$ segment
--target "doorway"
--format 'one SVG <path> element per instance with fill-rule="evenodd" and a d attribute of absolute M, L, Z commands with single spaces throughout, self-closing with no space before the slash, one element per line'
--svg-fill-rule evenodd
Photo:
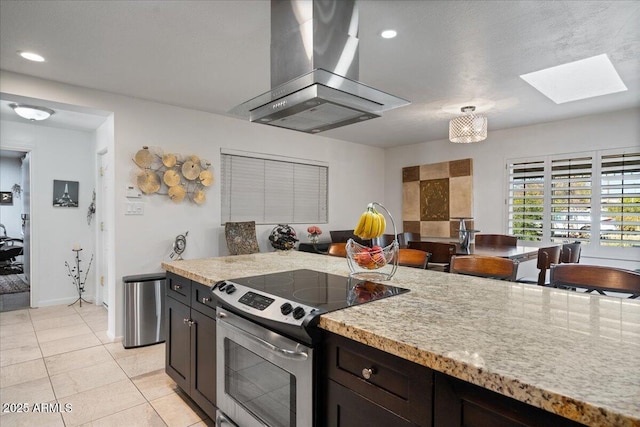
<path fill-rule="evenodd" d="M 2 185 L 0 197 L 0 312 L 16 310 L 30 307 L 31 303 L 30 272 L 30 252 L 31 247 L 30 218 L 30 152 L 4 149 L 0 151 L 0 181 Z"/>

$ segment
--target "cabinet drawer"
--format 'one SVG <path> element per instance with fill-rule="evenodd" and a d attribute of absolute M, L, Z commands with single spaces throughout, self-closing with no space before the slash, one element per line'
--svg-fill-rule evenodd
<path fill-rule="evenodd" d="M 191 286 L 191 282 L 190 280 L 172 273 L 167 273 L 166 282 L 166 295 L 174 299 L 183 303 L 183 304 L 190 305 Z"/>
<path fill-rule="evenodd" d="M 433 371 L 427 368 L 389 354 L 365 345 L 334 334 L 328 334 L 325 341 L 326 367 L 328 377 L 338 383 L 396 414 L 421 426 L 432 426 Z M 365 370 L 370 370 L 369 379 L 365 378 Z"/>
<path fill-rule="evenodd" d="M 416 427 L 416 424 L 402 418 L 396 414 L 376 404 L 354 392 L 330 380 L 329 381 L 327 392 L 327 419 L 324 425 L 331 427 L 370 427 L 375 426 L 412 427 Z"/>
<path fill-rule="evenodd" d="M 191 307 L 204 314 L 212 318 L 215 318 L 216 312 L 216 302 L 214 298 L 212 298 L 211 287 L 197 282 L 191 282 L 192 289 L 191 294 Z"/>

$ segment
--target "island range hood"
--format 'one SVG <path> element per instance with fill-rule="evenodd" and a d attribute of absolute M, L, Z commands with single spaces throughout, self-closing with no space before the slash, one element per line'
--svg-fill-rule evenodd
<path fill-rule="evenodd" d="M 309 133 L 316 133 L 380 117 L 384 111 L 410 104 L 408 101 L 370 87 L 358 82 L 359 71 L 358 9 L 355 0 L 271 0 L 271 84 L 272 90 L 256 97 L 232 109 L 229 113 L 246 118 L 253 122 Z"/>

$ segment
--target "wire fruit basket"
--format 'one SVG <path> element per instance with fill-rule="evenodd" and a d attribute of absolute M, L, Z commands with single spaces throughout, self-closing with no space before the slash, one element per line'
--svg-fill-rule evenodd
<path fill-rule="evenodd" d="M 373 280 L 391 280 L 397 269 L 399 245 L 395 237 L 391 244 L 384 247 L 376 246 L 369 247 L 361 244 L 350 238 L 346 244 L 347 260 L 350 271 L 350 276 L 358 279 Z M 395 223 L 389 211 L 382 205 L 374 201 L 371 205 L 376 205 L 384 210 L 389 218 L 393 228 L 394 236 L 397 236 Z"/>

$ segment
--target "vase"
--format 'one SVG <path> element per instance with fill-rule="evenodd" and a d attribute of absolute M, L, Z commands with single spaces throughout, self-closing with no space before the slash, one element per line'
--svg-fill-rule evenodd
<path fill-rule="evenodd" d="M 308 234 L 309 243 L 313 244 L 317 244 L 319 240 L 319 235 L 317 234 L 312 233 Z"/>

